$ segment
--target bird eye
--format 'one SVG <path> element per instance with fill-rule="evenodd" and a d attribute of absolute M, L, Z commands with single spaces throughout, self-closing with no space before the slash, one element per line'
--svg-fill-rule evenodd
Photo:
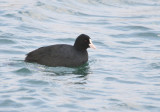
<path fill-rule="evenodd" d="M 86 42 L 87 42 L 87 40 L 83 40 Z"/>

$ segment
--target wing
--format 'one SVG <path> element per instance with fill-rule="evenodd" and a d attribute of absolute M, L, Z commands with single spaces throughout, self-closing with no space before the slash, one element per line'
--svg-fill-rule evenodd
<path fill-rule="evenodd" d="M 70 55 L 72 55 L 72 53 L 70 53 L 72 49 L 71 50 L 72 46 L 68 45 L 51 45 L 53 46 L 42 47 L 31 52 L 27 54 L 27 58 L 26 56 L 25 61 L 30 62 L 37 62 L 37 63 L 49 66 L 58 66 L 65 65 L 66 61 L 73 60 L 69 58 L 74 57 Z"/>

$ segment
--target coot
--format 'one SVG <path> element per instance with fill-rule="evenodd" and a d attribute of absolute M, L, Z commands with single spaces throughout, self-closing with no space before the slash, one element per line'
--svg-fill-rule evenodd
<path fill-rule="evenodd" d="M 91 48 L 95 49 L 96 48 L 93 44 L 89 36 L 84 34 L 80 34 L 75 41 L 74 45 L 60 44 L 48 46 L 39 48 L 33 51 L 28 53 L 25 59 L 26 62 L 35 62 L 43 65 L 55 67 L 59 66 L 70 67 L 76 67 L 86 63 L 88 60 L 88 55 L 87 48 L 91 47 Z"/>

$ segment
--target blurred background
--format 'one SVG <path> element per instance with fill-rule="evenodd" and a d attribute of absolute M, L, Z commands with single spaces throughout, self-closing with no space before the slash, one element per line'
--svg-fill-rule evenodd
<path fill-rule="evenodd" d="M 139 1 L 131 0 L 52 0 L 0 0 L 0 112 L 73 112 L 160 112 L 160 27 L 160 0 L 141 0 Z M 49 67 L 33 63 L 25 63 L 24 60 L 26 54 L 31 51 L 40 47 L 55 44 L 69 44 L 73 45 L 76 37 L 82 33 L 89 35 L 97 48 L 96 50 L 88 49 L 89 57 L 89 61 L 85 65 L 76 68 L 56 67 Z"/>

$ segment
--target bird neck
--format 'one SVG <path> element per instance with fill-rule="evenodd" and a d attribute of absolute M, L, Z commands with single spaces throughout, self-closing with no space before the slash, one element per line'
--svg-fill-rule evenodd
<path fill-rule="evenodd" d="M 77 45 L 79 44 L 74 44 L 74 48 L 79 51 L 86 51 L 87 48 L 85 46 Z"/>

